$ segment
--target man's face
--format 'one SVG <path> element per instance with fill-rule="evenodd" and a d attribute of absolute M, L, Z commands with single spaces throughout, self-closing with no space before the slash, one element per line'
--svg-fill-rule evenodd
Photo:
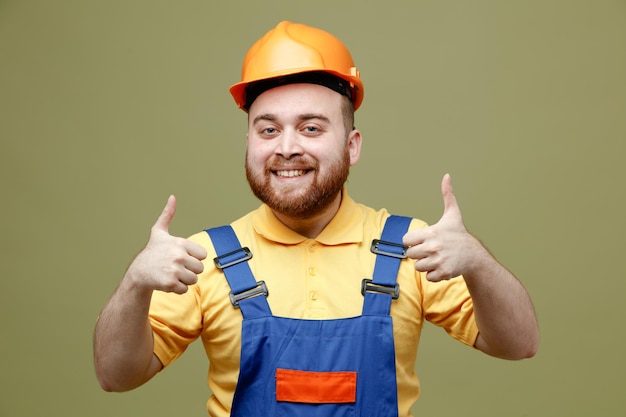
<path fill-rule="evenodd" d="M 355 130 L 346 133 L 342 111 L 343 96 L 325 87 L 311 84 L 290 84 L 266 91 L 255 100 L 249 111 L 246 160 L 246 175 L 253 193 L 271 208 L 284 215 L 298 219 L 306 219 L 320 213 L 336 201 L 348 176 L 349 168 L 358 161 L 361 141 L 360 133 Z"/>

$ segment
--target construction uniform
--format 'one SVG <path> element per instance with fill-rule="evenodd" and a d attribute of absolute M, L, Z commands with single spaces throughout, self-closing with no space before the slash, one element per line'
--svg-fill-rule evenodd
<path fill-rule="evenodd" d="M 265 205 L 230 224 L 238 239 L 237 245 L 249 248 L 253 258 L 237 265 L 248 265 L 255 280 L 264 282 L 267 293 L 244 299 L 239 306 L 234 306 L 231 299 L 233 291 L 224 273 L 213 261 L 217 255 L 208 233 L 202 232 L 190 238 L 206 247 L 209 254 L 198 282 L 184 295 L 154 293 L 150 316 L 155 335 L 155 352 L 165 367 L 175 360 L 194 339 L 201 337 L 210 362 L 208 382 L 213 394 L 206 405 L 211 416 L 229 416 L 233 407 L 233 415 L 408 416 L 412 405 L 419 395 L 419 383 L 414 369 L 421 329 L 425 319 L 442 327 L 453 337 L 470 346 L 474 344 L 478 333 L 473 314 L 472 302 L 462 277 L 439 283 L 430 283 L 414 269 L 412 259 L 400 260 L 396 282 L 400 288 L 398 298 L 368 290 L 362 292 L 363 280 L 373 278 L 377 256 L 371 252 L 372 241 L 381 237 L 389 213 L 384 210 L 377 211 L 354 202 L 344 191 L 341 207 L 329 225 L 314 239 L 308 239 L 292 231 L 279 222 Z M 368 307 L 367 297 L 389 300 L 389 311 Z M 410 228 L 425 227 L 423 221 L 411 220 Z M 248 318 L 244 306 L 250 299 L 253 306 Z"/>

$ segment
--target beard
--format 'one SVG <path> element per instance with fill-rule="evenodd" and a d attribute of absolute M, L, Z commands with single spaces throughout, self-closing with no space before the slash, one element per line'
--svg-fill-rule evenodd
<path fill-rule="evenodd" d="M 245 166 L 247 180 L 254 195 L 273 210 L 286 216 L 296 219 L 304 219 L 312 217 L 324 211 L 335 199 L 342 189 L 349 175 L 350 163 L 350 156 L 347 146 L 342 155 L 330 164 L 330 170 L 324 174 L 320 173 L 319 164 L 314 160 L 308 160 L 302 157 L 297 157 L 289 159 L 280 156 L 276 156 L 267 161 L 261 173 L 253 170 L 249 163 L 247 153 Z M 286 186 L 279 190 L 271 185 L 271 181 L 273 174 L 270 167 L 275 167 L 288 163 L 293 164 L 301 161 L 311 167 L 314 175 L 312 183 L 306 186 Z"/>

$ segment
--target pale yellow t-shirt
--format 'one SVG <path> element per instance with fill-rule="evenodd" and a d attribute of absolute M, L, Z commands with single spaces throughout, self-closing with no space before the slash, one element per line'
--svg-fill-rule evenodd
<path fill-rule="evenodd" d="M 379 238 L 389 213 L 385 210 L 376 211 L 353 201 L 344 191 L 344 197 L 337 215 L 316 239 L 308 239 L 292 231 L 279 222 L 265 204 L 232 224 L 241 244 L 250 248 L 253 254 L 249 264 L 256 279 L 265 281 L 269 291 L 268 302 L 274 315 L 302 319 L 328 319 L 353 317 L 361 314 L 363 299 L 360 289 L 362 280 L 372 276 L 375 258 L 370 249 L 372 239 Z M 150 309 L 150 318 L 154 333 L 154 351 L 165 367 L 181 355 L 189 343 L 201 337 L 209 362 L 208 384 L 213 394 L 206 403 L 210 416 L 228 417 L 239 372 L 240 337 L 242 316 L 240 311 L 232 306 L 229 297 L 230 289 L 223 274 L 214 265 L 215 252 L 207 233 L 201 232 L 189 238 L 207 248 L 208 256 L 204 262 L 205 268 L 197 283 L 184 295 L 155 292 Z M 400 297 L 392 302 L 391 314 L 393 318 L 399 409 L 399 417 L 410 416 L 410 408 L 420 394 L 419 382 L 414 370 L 421 330 L 425 319 L 442 327 L 453 337 L 472 347 L 478 334 L 474 318 L 472 301 L 462 278 L 432 284 L 414 269 L 414 261 L 406 258 L 401 264 L 397 281 L 400 286 Z M 414 219 L 410 228 L 426 227 L 425 223 Z"/>

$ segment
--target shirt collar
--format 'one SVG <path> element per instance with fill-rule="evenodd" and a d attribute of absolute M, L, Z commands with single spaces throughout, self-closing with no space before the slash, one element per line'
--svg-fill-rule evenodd
<path fill-rule="evenodd" d="M 363 241 L 363 212 L 359 208 L 357 203 L 348 195 L 345 187 L 342 191 L 342 200 L 338 211 L 331 221 L 321 233 L 314 240 L 325 245 L 336 245 Z M 254 228 L 257 233 L 267 239 L 283 244 L 298 244 L 309 239 L 290 229 L 277 219 L 270 208 L 264 203 L 253 215 L 252 223 Z"/>

